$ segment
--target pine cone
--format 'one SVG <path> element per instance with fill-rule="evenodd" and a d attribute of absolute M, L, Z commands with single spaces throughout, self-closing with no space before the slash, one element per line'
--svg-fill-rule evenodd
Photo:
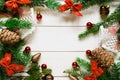
<path fill-rule="evenodd" d="M 92 51 L 92 58 L 96 60 L 97 60 L 97 61 L 99 65 L 100 66 L 104 68 L 106 68 L 110 67 L 110 65 L 114 62 L 114 58 L 113 55 L 112 55 L 104 49 L 102 48 L 96 48 L 96 49 Z"/>
<path fill-rule="evenodd" d="M 13 45 L 19 41 L 20 40 L 20 36 L 16 33 L 7 29 L 3 29 L 0 34 L 0 39 L 1 43 L 6 44 Z"/>

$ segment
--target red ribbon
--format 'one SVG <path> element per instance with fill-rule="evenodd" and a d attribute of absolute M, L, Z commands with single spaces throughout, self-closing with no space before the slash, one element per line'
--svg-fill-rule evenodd
<path fill-rule="evenodd" d="M 5 4 L 8 8 L 13 9 L 18 9 L 18 4 L 29 4 L 30 2 L 30 0 L 7 0 L 9 1 L 5 2 Z"/>
<path fill-rule="evenodd" d="M 24 68 L 24 66 L 19 64 L 9 64 L 11 63 L 11 59 L 12 55 L 9 53 L 5 53 L 5 57 L 1 59 L 3 60 L 0 61 L 0 65 L 6 69 L 6 72 L 8 76 L 10 76 L 14 74 L 16 72 L 22 72 Z"/>
<path fill-rule="evenodd" d="M 85 75 L 84 80 L 97 80 L 96 77 L 98 77 L 102 75 L 104 71 L 103 71 L 101 67 L 98 67 L 98 65 L 97 61 L 93 60 L 95 61 L 90 60 L 92 61 L 89 63 L 91 63 L 91 67 L 92 75 L 88 76 L 86 76 Z"/>
<path fill-rule="evenodd" d="M 91 75 L 90 76 L 86 76 L 85 75 L 84 80 L 97 80 L 95 76 Z"/>
<path fill-rule="evenodd" d="M 66 4 L 58 6 L 60 12 L 63 12 L 67 10 L 71 9 L 72 13 L 78 16 L 82 16 L 83 15 L 79 12 L 82 8 L 82 4 L 73 4 L 72 0 L 65 0 L 65 2 Z"/>

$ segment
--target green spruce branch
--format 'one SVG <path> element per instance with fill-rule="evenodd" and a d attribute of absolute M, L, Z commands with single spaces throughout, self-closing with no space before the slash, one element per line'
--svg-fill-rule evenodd
<path fill-rule="evenodd" d="M 90 63 L 80 58 L 77 58 L 76 61 L 79 66 L 82 67 L 88 71 L 91 71 L 90 67 Z"/>
<path fill-rule="evenodd" d="M 7 80 L 7 74 L 4 73 L 6 73 L 4 68 L 0 66 L 0 80 Z"/>
<path fill-rule="evenodd" d="M 63 72 L 65 73 L 73 75 L 71 76 L 76 76 L 76 77 L 80 76 L 80 72 L 76 70 L 72 69 L 68 69 Z"/>
<path fill-rule="evenodd" d="M 115 63 L 110 67 L 112 67 L 110 71 L 111 80 L 120 80 L 120 62 L 116 63 Z"/>
<path fill-rule="evenodd" d="M 97 77 L 97 80 L 112 80 L 111 77 L 110 73 L 106 72 L 104 72 L 101 76 Z"/>
<path fill-rule="evenodd" d="M 23 80 L 42 80 L 42 74 L 40 73 L 40 69 L 37 63 L 33 63 L 31 66 L 29 72 L 28 70 L 28 74 L 31 75 L 27 77 Z"/>
<path fill-rule="evenodd" d="M 83 77 L 89 74 L 90 74 L 91 70 L 90 67 L 90 63 L 80 58 L 77 58 L 76 61 L 80 69 L 68 69 L 63 72 L 66 73 L 73 75 L 71 76 L 74 76 L 79 77 L 77 76 Z"/>
<path fill-rule="evenodd" d="M 18 28 L 21 29 L 30 29 L 31 27 L 31 23 L 27 21 L 23 20 L 16 19 L 12 18 L 14 19 L 9 19 L 5 22 L 5 26 L 10 29 Z"/>
<path fill-rule="evenodd" d="M 11 52 L 13 56 L 12 57 L 12 62 L 15 63 L 19 64 L 26 65 L 28 64 L 31 58 L 31 56 L 30 55 L 26 55 L 21 52 L 22 47 L 25 45 L 25 42 L 22 40 L 20 41 L 16 44 L 13 46 L 5 45 L 1 46 L 2 48 L 0 52 L 2 53 L 0 54 L 2 57 L 0 58 L 3 58 L 6 51 L 7 52 Z"/>
<path fill-rule="evenodd" d="M 31 0 L 31 4 L 28 5 L 31 7 L 37 6 L 42 7 L 40 6 L 45 7 L 53 9 L 57 9 L 56 10 L 58 9 L 58 5 L 60 5 L 60 3 L 55 0 Z"/>
<path fill-rule="evenodd" d="M 0 0 L 0 10 L 1 12 L 4 8 L 4 6 L 5 0 Z"/>
<path fill-rule="evenodd" d="M 47 74 L 51 74 L 52 72 L 52 70 L 48 68 L 41 71 L 40 69 L 40 65 L 39 67 L 38 63 L 32 63 L 29 71 L 28 70 L 28 74 L 31 76 L 27 76 L 24 80 L 44 80 L 42 78 Z"/>
<path fill-rule="evenodd" d="M 7 27 L 9 29 L 13 29 L 17 28 L 22 29 L 30 29 L 32 26 L 32 24 L 28 21 L 18 19 L 14 18 L 10 18 L 12 19 L 2 20 L 0 22 L 0 28 Z"/>
<path fill-rule="evenodd" d="M 47 0 L 45 4 L 48 8 L 54 9 L 58 10 L 58 6 L 61 4 L 55 0 Z"/>
<path fill-rule="evenodd" d="M 86 9 L 92 6 L 97 5 L 105 5 L 113 1 L 114 0 L 74 0 L 77 2 L 81 3 L 83 5 L 83 9 Z"/>
<path fill-rule="evenodd" d="M 99 31 L 100 26 L 107 24 L 109 26 L 110 26 L 115 23 L 120 22 L 120 5 L 119 5 L 112 14 L 102 21 L 95 24 L 94 25 L 91 29 L 87 30 L 84 32 L 80 34 L 79 33 L 79 37 L 78 35 L 79 39 L 82 39 L 86 37 L 92 33 L 95 34 L 97 34 Z"/>

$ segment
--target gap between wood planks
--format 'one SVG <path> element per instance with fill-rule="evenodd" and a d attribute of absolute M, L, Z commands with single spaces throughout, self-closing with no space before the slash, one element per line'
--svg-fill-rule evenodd
<path fill-rule="evenodd" d="M 63 26 L 55 25 L 38 25 L 35 27 L 87 27 L 84 25 L 74 25 L 70 26 L 66 25 L 68 26 L 64 25 L 66 26 L 62 25 Z"/>
<path fill-rule="evenodd" d="M 33 52 L 86 52 L 84 51 L 30 51 Z"/>

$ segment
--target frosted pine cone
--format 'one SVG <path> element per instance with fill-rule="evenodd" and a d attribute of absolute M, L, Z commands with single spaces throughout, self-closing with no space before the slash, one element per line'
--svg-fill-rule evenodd
<path fill-rule="evenodd" d="M 13 45 L 19 41 L 20 40 L 20 36 L 15 32 L 11 31 L 7 29 L 3 29 L 0 34 L 0 39 L 1 43 L 6 44 Z"/>
<path fill-rule="evenodd" d="M 97 60 L 98 63 L 101 67 L 106 68 L 110 67 L 110 65 L 114 62 L 114 58 L 113 55 L 112 55 L 108 52 L 102 48 L 96 48 L 96 49 L 92 51 L 92 55 L 93 59 Z"/>

